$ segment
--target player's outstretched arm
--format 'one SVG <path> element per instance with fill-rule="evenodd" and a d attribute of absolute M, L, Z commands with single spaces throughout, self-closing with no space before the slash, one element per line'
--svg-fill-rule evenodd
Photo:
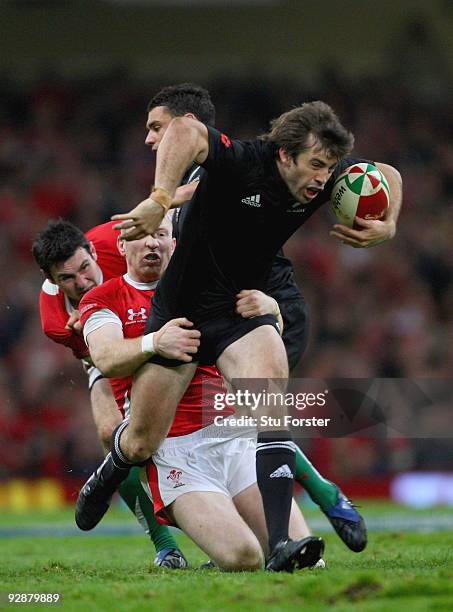
<path fill-rule="evenodd" d="M 249 318 L 270 314 L 276 316 L 280 331 L 280 335 L 282 334 L 284 325 L 279 306 L 276 300 L 270 296 L 258 290 L 243 290 L 236 295 L 236 312 L 244 318 Z"/>
<path fill-rule="evenodd" d="M 379 220 L 366 220 L 355 216 L 355 224 L 362 229 L 353 229 L 340 224 L 335 224 L 329 235 L 336 237 L 346 244 L 356 248 L 366 248 L 374 246 L 393 238 L 396 232 L 396 226 L 402 203 L 402 179 L 400 173 L 392 166 L 382 163 L 375 163 L 376 167 L 380 170 L 387 180 L 390 188 L 390 195 L 389 206 L 383 219 Z"/>
<path fill-rule="evenodd" d="M 209 148 L 207 127 L 199 121 L 188 117 L 175 117 L 170 123 L 160 144 L 157 153 L 155 179 L 155 186 L 168 192 L 172 198 L 177 188 L 180 184 L 183 176 L 187 169 L 193 162 L 202 163 L 206 160 Z"/>
<path fill-rule="evenodd" d="M 131 375 L 153 355 L 157 354 L 167 358 L 190 362 L 197 351 L 200 343 L 200 332 L 190 328 L 194 325 L 184 317 L 170 321 L 156 332 L 135 338 L 124 339 L 121 327 L 113 323 L 106 323 L 88 334 L 86 338 L 92 361 L 106 377 L 120 378 Z"/>
<path fill-rule="evenodd" d="M 152 233 L 156 230 L 169 208 L 175 205 L 175 192 L 185 172 L 192 162 L 202 163 L 206 159 L 208 152 L 208 132 L 206 126 L 197 120 L 187 117 L 175 117 L 170 123 L 160 144 L 157 153 L 155 180 L 155 185 L 149 197 L 128 213 L 115 215 L 111 218 L 122 222 L 114 227 L 121 230 L 121 237 L 126 240 L 135 240 Z M 186 201 L 182 200 L 179 205 Z"/>

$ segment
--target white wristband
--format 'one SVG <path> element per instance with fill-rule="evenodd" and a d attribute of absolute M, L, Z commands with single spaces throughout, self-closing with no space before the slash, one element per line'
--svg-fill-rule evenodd
<path fill-rule="evenodd" d="M 154 337 L 155 333 L 153 332 L 148 334 L 147 334 L 142 337 L 141 346 L 142 352 L 151 355 L 155 353 L 154 344 Z"/>

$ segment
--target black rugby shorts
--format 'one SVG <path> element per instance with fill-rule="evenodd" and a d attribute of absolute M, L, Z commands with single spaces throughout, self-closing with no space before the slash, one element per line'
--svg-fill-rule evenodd
<path fill-rule="evenodd" d="M 309 317 L 308 308 L 304 300 L 300 298 L 293 298 L 286 300 L 278 300 L 279 306 L 284 323 L 284 327 L 282 339 L 284 343 L 287 354 L 290 371 L 294 369 L 300 360 L 308 345 L 309 331 Z"/>
<path fill-rule="evenodd" d="M 264 325 L 271 325 L 280 333 L 275 315 L 267 315 L 257 316 L 250 319 L 246 319 L 235 313 L 231 313 L 208 321 L 202 324 L 196 325 L 196 327 L 201 333 L 200 346 L 197 353 L 192 360 L 202 365 L 211 365 L 215 364 L 218 358 L 229 345 L 253 330 Z M 149 359 L 149 363 L 155 363 L 169 367 L 176 367 L 185 363 L 178 360 L 172 360 L 156 355 Z"/>

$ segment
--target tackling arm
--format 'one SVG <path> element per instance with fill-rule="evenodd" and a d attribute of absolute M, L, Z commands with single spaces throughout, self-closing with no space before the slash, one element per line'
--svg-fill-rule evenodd
<path fill-rule="evenodd" d="M 156 332 L 135 338 L 124 339 L 121 327 L 114 323 L 107 322 L 96 329 L 86 334 L 86 340 L 93 362 L 105 376 L 119 378 L 131 375 L 155 353 L 170 359 L 177 359 L 184 362 L 192 362 L 192 356 L 198 351 L 200 332 L 191 328 L 193 324 L 184 318 L 178 318 L 170 321 Z"/>
<path fill-rule="evenodd" d="M 122 329 L 117 325 L 113 323 L 106 323 L 106 324 L 88 334 L 86 338 L 91 357 L 93 362 L 106 377 L 113 377 L 118 378 L 127 376 L 132 374 L 149 359 L 149 353 L 143 353 L 141 346 L 141 342 L 142 338 L 124 339 Z"/>
<path fill-rule="evenodd" d="M 237 300 L 236 305 L 236 312 L 244 318 L 250 318 L 263 315 L 270 314 L 275 316 L 279 325 L 280 331 L 280 336 L 283 333 L 284 325 L 279 306 L 276 300 L 270 296 L 258 290 L 243 290 L 238 294 L 236 296 Z"/>

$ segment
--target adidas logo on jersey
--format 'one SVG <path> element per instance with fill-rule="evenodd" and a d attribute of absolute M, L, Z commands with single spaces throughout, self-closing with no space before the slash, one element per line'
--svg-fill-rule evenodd
<path fill-rule="evenodd" d="M 270 478 L 286 478 L 293 479 L 294 477 L 292 471 L 286 463 L 278 468 L 272 473 L 270 474 Z"/>
<path fill-rule="evenodd" d="M 241 202 L 246 204 L 250 206 L 259 207 L 261 207 L 260 198 L 260 194 L 256 194 L 242 199 Z"/>

